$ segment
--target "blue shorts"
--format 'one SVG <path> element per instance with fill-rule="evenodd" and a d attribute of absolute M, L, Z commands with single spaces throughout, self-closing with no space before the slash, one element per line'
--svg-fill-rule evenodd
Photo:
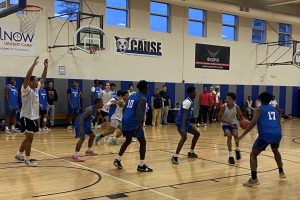
<path fill-rule="evenodd" d="M 81 128 L 77 125 L 75 125 L 75 138 L 80 138 L 84 136 L 81 136 L 80 129 Z M 85 136 L 86 135 L 91 135 L 93 132 L 90 126 L 89 127 L 85 126 L 83 128 Z"/>
<path fill-rule="evenodd" d="M 79 108 L 71 108 L 69 105 L 68 110 L 68 114 L 71 115 L 75 115 L 79 114 Z"/>
<path fill-rule="evenodd" d="M 11 110 L 7 107 L 5 107 L 5 109 L 6 113 L 5 111 L 6 115 L 15 116 L 17 115 L 17 109 L 15 108 L 14 107 L 12 111 L 9 111 Z"/>
<path fill-rule="evenodd" d="M 279 138 L 276 140 L 275 140 L 271 143 L 269 143 L 263 139 L 259 137 L 258 137 L 254 143 L 252 149 L 255 150 L 259 150 L 263 151 L 270 145 L 272 149 L 275 148 L 273 149 L 278 149 L 280 145 L 281 138 Z"/>
<path fill-rule="evenodd" d="M 226 135 L 227 132 L 233 133 L 233 131 L 238 129 L 238 127 L 235 123 L 234 125 L 223 125 L 222 128 L 224 132 L 225 137 Z"/>
<path fill-rule="evenodd" d="M 128 131 L 122 130 L 123 134 L 123 136 L 126 136 L 124 137 L 129 136 L 139 138 L 140 137 L 144 137 L 144 130 L 143 129 L 141 130 L 137 130 L 139 131 L 134 130 Z"/>
<path fill-rule="evenodd" d="M 186 123 L 185 126 L 186 131 L 189 132 L 192 127 L 193 126 L 189 123 Z M 179 131 L 181 131 L 182 127 L 182 124 L 180 123 L 176 123 L 177 129 Z"/>

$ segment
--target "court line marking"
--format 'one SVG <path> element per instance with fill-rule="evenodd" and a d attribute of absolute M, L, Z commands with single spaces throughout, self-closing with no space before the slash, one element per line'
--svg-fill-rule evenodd
<path fill-rule="evenodd" d="M 168 199 L 180 200 L 180 199 L 173 197 L 163 193 L 157 191 L 140 185 L 134 183 L 120 178 L 114 176 L 98 170 L 91 168 L 85 166 L 77 163 L 72 162 L 62 158 L 61 160 L 62 160 L 76 166 L 78 166 L 92 171 L 97 172 L 108 177 L 115 179 L 119 181 L 124 182 L 131 185 L 144 189 L 144 190 L 152 192 L 165 197 L 170 198 Z M 47 153 L 34 148 L 31 149 L 33 150 L 40 153 L 48 156 L 54 158 L 60 158 L 54 155 L 50 154 Z"/>

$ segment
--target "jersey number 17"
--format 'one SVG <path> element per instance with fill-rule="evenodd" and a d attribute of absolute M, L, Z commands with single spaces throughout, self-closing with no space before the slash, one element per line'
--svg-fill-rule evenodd
<path fill-rule="evenodd" d="M 276 113 L 274 112 L 268 112 L 269 118 L 269 120 L 276 120 Z"/>

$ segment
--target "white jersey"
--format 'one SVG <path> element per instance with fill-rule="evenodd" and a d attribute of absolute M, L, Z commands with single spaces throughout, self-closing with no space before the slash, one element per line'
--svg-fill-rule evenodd
<path fill-rule="evenodd" d="M 106 92 L 105 90 L 102 90 L 100 94 L 100 98 L 104 99 L 103 100 L 104 106 L 102 110 L 106 112 L 109 112 L 109 106 L 107 106 L 107 104 L 113 97 L 113 93 L 110 91 Z"/>
<path fill-rule="evenodd" d="M 30 120 L 34 120 L 39 119 L 39 94 L 38 92 L 41 86 L 40 82 L 38 82 L 38 87 L 35 89 L 30 88 L 29 86 L 25 89 L 22 84 L 21 90 L 22 106 L 20 114 L 20 118 L 24 117 L 30 119 Z"/>
<path fill-rule="evenodd" d="M 116 103 L 117 106 L 115 111 L 111 118 L 111 119 L 115 119 L 121 121 L 122 120 L 123 112 L 124 107 L 121 107 L 117 104 Z M 126 103 L 122 100 L 119 101 L 121 101 L 125 104 Z"/>
<path fill-rule="evenodd" d="M 236 124 L 238 123 L 237 114 L 237 106 L 238 105 L 234 104 L 233 108 L 229 109 L 227 105 L 227 103 L 225 103 L 224 106 L 225 108 L 224 113 L 222 117 L 222 121 L 223 120 L 230 122 L 232 123 L 230 124 Z M 230 125 L 228 124 L 223 122 L 223 125 Z"/>

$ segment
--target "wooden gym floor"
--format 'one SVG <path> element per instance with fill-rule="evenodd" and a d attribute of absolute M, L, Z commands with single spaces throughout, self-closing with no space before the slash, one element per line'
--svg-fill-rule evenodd
<path fill-rule="evenodd" d="M 253 142 L 257 135 L 255 130 L 241 142 L 242 160 L 232 167 L 227 164 L 228 154 L 225 140 L 219 124 L 200 129 L 201 136 L 195 150 L 199 155 L 199 159 L 187 159 L 186 157 L 192 137 L 189 137 L 181 153 L 180 163 L 177 167 L 170 163 L 170 159 L 176 147 L 179 137 L 174 125 L 159 127 L 146 127 L 147 141 L 147 150 L 146 163 L 155 169 L 153 173 L 138 173 L 136 169 L 139 159 L 139 142 L 132 143 L 123 157 L 122 162 L 124 169 L 118 171 L 112 164 L 120 146 L 115 146 L 102 142 L 93 148 L 100 155 L 96 157 L 85 157 L 86 161 L 82 163 L 74 163 L 69 158 L 73 154 L 76 141 L 72 132 L 61 129 L 52 130 L 50 133 L 36 134 L 33 144 L 32 157 L 38 160 L 38 167 L 34 168 L 25 167 L 23 163 L 16 163 L 13 158 L 24 136 L 20 135 L 7 136 L 4 134 L 0 134 L 0 199 L 56 199 L 62 199 L 66 200 L 73 199 L 156 199 L 194 199 L 231 199 L 262 199 L 266 200 L 293 199 L 300 199 L 300 175 L 299 171 L 300 163 L 300 120 L 283 121 L 283 139 L 281 145 L 281 150 L 287 179 L 279 180 L 275 162 L 269 147 L 259 158 L 259 178 L 261 185 L 251 188 L 244 188 L 241 184 L 249 179 L 249 154 Z M 86 141 L 80 153 L 83 154 L 86 149 Z"/>

